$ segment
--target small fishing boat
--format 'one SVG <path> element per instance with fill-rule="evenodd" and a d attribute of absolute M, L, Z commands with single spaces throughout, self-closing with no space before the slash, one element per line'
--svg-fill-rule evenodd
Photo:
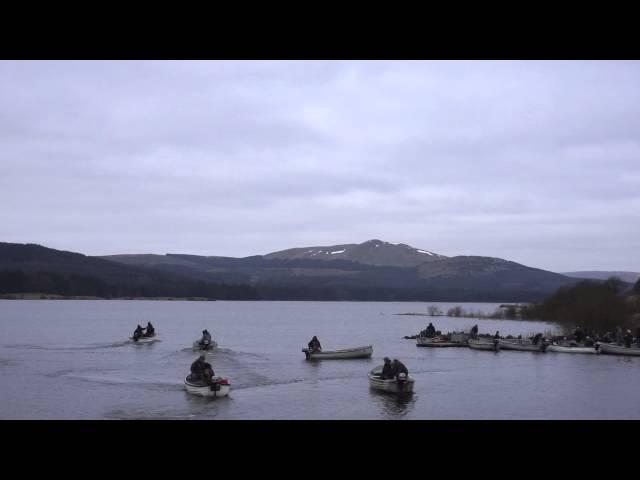
<path fill-rule="evenodd" d="M 500 350 L 500 344 L 498 340 L 494 339 L 495 340 L 479 339 L 468 339 L 468 347 L 477 350 L 492 351 L 496 352 Z"/>
<path fill-rule="evenodd" d="M 218 344 L 214 340 L 202 342 L 202 344 L 200 339 L 194 341 L 192 346 L 192 350 L 195 351 L 211 351 L 218 347 Z"/>
<path fill-rule="evenodd" d="M 369 372 L 368 375 L 370 387 L 374 389 L 389 392 L 403 394 L 408 394 L 413 393 L 415 380 L 410 376 L 405 376 L 401 373 L 398 379 L 381 379 L 383 366 L 378 366 Z"/>
<path fill-rule="evenodd" d="M 588 347 L 582 346 L 583 347 L 577 346 L 552 344 L 547 347 L 547 351 L 552 352 L 562 353 L 585 354 L 595 354 L 599 353 L 597 346 Z"/>
<path fill-rule="evenodd" d="M 509 340 L 499 339 L 499 344 L 501 348 L 505 350 L 526 351 L 544 353 L 546 350 L 548 345 L 545 342 L 541 342 L 535 346 L 532 342 L 528 341 Z"/>
<path fill-rule="evenodd" d="M 212 377 L 211 382 L 207 383 L 202 381 L 197 381 L 191 380 L 191 375 L 186 377 L 184 382 L 187 392 L 196 395 L 208 397 L 223 397 L 228 395 L 230 390 L 230 383 L 227 378 L 219 377 Z"/>
<path fill-rule="evenodd" d="M 130 339 L 133 343 L 138 344 L 148 344 L 153 343 L 157 341 L 159 341 L 156 334 L 155 334 L 151 336 L 144 336 L 144 335 L 140 337 L 136 340 L 132 337 L 130 337 Z"/>
<path fill-rule="evenodd" d="M 427 337 L 418 337 L 416 345 L 419 347 L 466 347 L 468 346 L 466 342 L 458 342 L 445 340 L 438 337 L 429 338 Z"/>
<path fill-rule="evenodd" d="M 350 359 L 367 358 L 371 357 L 373 350 L 372 345 L 367 346 L 331 351 L 318 351 L 312 352 L 307 348 L 301 349 L 305 354 L 307 360 L 336 359 Z"/>
<path fill-rule="evenodd" d="M 618 355 L 633 356 L 640 356 L 640 347 L 636 346 L 627 347 L 620 345 L 605 343 L 600 343 L 599 348 L 600 352 L 606 354 Z"/>

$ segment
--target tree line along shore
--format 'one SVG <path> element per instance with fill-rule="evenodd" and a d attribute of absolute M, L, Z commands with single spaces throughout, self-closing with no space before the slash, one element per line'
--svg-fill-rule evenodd
<path fill-rule="evenodd" d="M 398 315 L 416 315 L 434 317 L 442 316 L 468 318 L 515 320 L 544 321 L 556 323 L 567 334 L 572 333 L 576 327 L 580 327 L 587 335 L 603 334 L 614 331 L 618 328 L 634 330 L 640 327 L 640 280 L 628 291 L 624 290 L 625 283 L 614 277 L 603 282 L 587 280 L 582 281 L 571 287 L 564 287 L 540 302 L 502 305 L 495 311 L 489 314 L 482 312 L 465 310 L 460 306 L 452 307 L 445 312 L 435 305 L 428 306 L 425 313 L 413 312 Z"/>

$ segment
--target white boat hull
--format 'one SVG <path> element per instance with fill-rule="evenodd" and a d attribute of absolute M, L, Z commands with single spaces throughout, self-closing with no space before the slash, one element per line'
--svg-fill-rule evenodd
<path fill-rule="evenodd" d="M 598 350 L 594 347 L 574 347 L 558 345 L 551 345 L 547 347 L 547 351 L 552 352 L 561 353 L 584 354 L 597 354 Z"/>
<path fill-rule="evenodd" d="M 135 344 L 148 344 L 153 343 L 159 340 L 155 334 L 154 336 L 150 337 L 141 337 L 136 341 L 131 337 L 130 336 L 130 341 Z"/>
<path fill-rule="evenodd" d="M 640 356 L 640 347 L 634 346 L 627 348 L 628 347 L 613 344 L 601 343 L 599 347 L 600 352 L 606 354 L 618 355 L 631 356 Z"/>
<path fill-rule="evenodd" d="M 500 342 L 491 342 L 471 339 L 468 342 L 468 346 L 474 350 L 493 351 L 495 352 L 500 350 Z"/>
<path fill-rule="evenodd" d="M 308 349 L 301 349 L 305 354 L 307 360 L 336 359 L 347 359 L 370 358 L 373 352 L 373 348 L 370 344 L 369 346 L 347 349 L 331 351 L 324 351 L 311 353 Z"/>
<path fill-rule="evenodd" d="M 217 348 L 218 346 L 217 342 L 213 341 L 213 340 L 205 347 L 199 343 L 200 341 L 201 340 L 197 340 L 193 342 L 192 346 L 192 350 L 195 351 L 211 351 Z"/>
<path fill-rule="evenodd" d="M 416 345 L 419 347 L 466 347 L 468 343 L 446 341 L 436 338 L 418 337 Z"/>
<path fill-rule="evenodd" d="M 520 343 L 507 341 L 500 339 L 499 342 L 500 347 L 505 350 L 524 351 L 536 352 L 540 353 L 544 353 L 547 347 L 548 346 L 542 343 L 538 345 L 534 345 L 530 343 Z"/>
<path fill-rule="evenodd" d="M 214 377 L 212 385 L 203 385 L 191 382 L 187 376 L 184 382 L 186 390 L 191 394 L 206 397 L 224 397 L 228 395 L 230 390 L 230 385 L 227 380 L 220 377 Z M 224 384 L 219 383 L 220 380 L 224 380 L 228 383 Z"/>
<path fill-rule="evenodd" d="M 370 387 L 374 389 L 394 393 L 404 394 L 407 393 L 413 393 L 415 380 L 409 375 L 405 381 L 399 381 L 395 379 L 388 379 L 382 380 L 379 375 L 369 372 L 368 375 Z"/>

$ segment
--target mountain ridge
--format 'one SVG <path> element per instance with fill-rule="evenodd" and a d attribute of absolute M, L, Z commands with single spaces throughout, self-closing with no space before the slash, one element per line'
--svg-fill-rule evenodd
<path fill-rule="evenodd" d="M 337 259 L 343 259 L 360 263 L 382 266 L 416 266 L 423 263 L 447 257 L 427 250 L 415 248 L 403 243 L 394 243 L 373 239 L 357 244 L 342 244 L 327 246 L 299 247 L 269 253 L 263 256 L 269 259 L 314 259 L 324 261 L 329 261 Z"/>
<path fill-rule="evenodd" d="M 387 300 L 401 299 L 406 300 L 435 299 L 468 300 L 492 299 L 508 301 L 538 299 L 562 286 L 575 284 L 576 280 L 560 274 L 526 266 L 500 258 L 476 256 L 446 256 L 404 244 L 372 239 L 359 244 L 339 244 L 327 246 L 299 247 L 244 258 L 167 254 L 163 256 L 110 256 L 111 260 L 182 272 L 190 271 L 194 277 L 220 280 L 225 279 L 253 285 L 268 298 L 286 299 L 292 297 L 299 299 L 329 298 L 346 299 L 369 299 L 378 295 Z"/>
<path fill-rule="evenodd" d="M 58 293 L 72 290 L 89 296 L 92 289 L 84 285 L 93 285 L 97 296 L 121 296 L 135 293 L 139 296 L 200 296 L 273 300 L 452 301 L 536 301 L 564 286 L 574 285 L 579 280 L 494 257 L 468 256 L 449 257 L 403 244 L 395 244 L 374 239 L 358 244 L 344 244 L 326 247 L 303 247 L 241 258 L 182 254 L 128 254 L 93 257 L 50 249 L 38 245 L 0 244 L 0 294 L 35 285 L 53 289 Z"/>

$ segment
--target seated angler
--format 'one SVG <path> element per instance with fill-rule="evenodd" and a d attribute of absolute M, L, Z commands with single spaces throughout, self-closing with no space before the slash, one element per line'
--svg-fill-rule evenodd
<path fill-rule="evenodd" d="M 321 351 L 321 345 L 317 337 L 318 336 L 314 336 L 308 344 L 309 351 L 312 353 L 319 352 Z"/>
<path fill-rule="evenodd" d="M 202 331 L 202 337 L 199 343 L 201 344 L 199 345 L 207 345 L 211 343 L 211 339 L 212 339 L 211 335 L 208 331 L 207 329 L 206 329 Z"/>
<path fill-rule="evenodd" d="M 407 368 L 403 363 L 396 359 L 394 359 L 392 363 L 393 374 L 397 380 L 401 374 L 405 374 L 403 375 L 408 376 L 408 372 L 409 373 Z"/>
<path fill-rule="evenodd" d="M 435 337 L 436 331 L 435 327 L 431 324 L 430 322 L 426 329 L 427 336 L 428 338 L 432 338 Z"/>
<path fill-rule="evenodd" d="M 148 322 L 148 324 L 146 328 L 146 331 L 144 336 L 149 337 L 151 337 L 155 335 L 155 329 L 151 323 L 152 322 Z"/>
<path fill-rule="evenodd" d="M 393 379 L 394 375 L 392 365 L 390 360 L 387 356 L 384 359 L 384 364 L 382 369 L 381 378 L 383 380 L 389 379 Z"/>
<path fill-rule="evenodd" d="M 192 363 L 191 368 L 191 380 L 199 380 L 209 382 L 213 376 L 214 372 L 211 365 L 205 360 L 205 356 L 201 355 L 197 360 Z"/>
<path fill-rule="evenodd" d="M 142 325 L 137 325 L 137 327 L 134 332 L 132 337 L 134 341 L 138 341 L 138 339 L 144 336 L 144 328 L 140 326 Z"/>
<path fill-rule="evenodd" d="M 476 339 L 478 336 L 478 325 L 474 325 L 471 330 L 470 332 L 470 336 L 472 339 Z"/>

